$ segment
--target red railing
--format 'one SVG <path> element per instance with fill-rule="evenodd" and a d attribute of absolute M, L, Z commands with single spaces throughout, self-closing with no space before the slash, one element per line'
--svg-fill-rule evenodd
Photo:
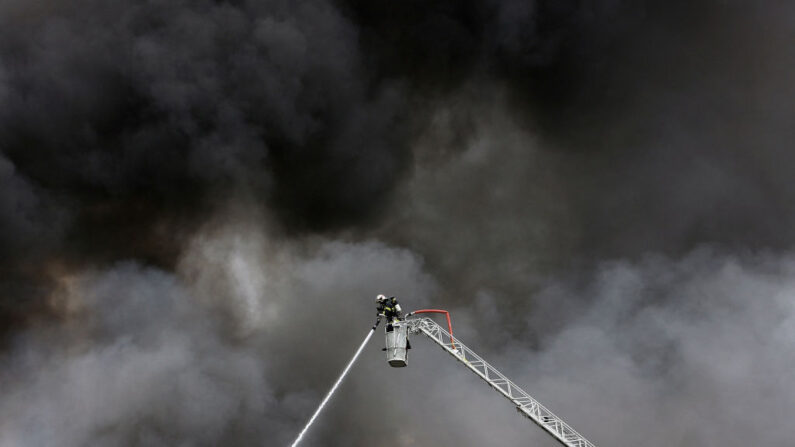
<path fill-rule="evenodd" d="M 417 310 L 410 313 L 409 315 L 424 313 L 440 313 L 445 314 L 447 320 L 448 330 L 450 334 L 451 338 L 451 344 L 453 349 L 456 349 L 454 342 L 453 333 L 450 316 L 449 312 L 445 310 L 433 309 L 424 309 L 420 310 Z"/>

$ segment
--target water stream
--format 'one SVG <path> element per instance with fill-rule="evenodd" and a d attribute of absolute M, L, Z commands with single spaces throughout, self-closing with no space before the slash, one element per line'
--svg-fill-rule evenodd
<path fill-rule="evenodd" d="M 370 330 L 362 343 L 355 353 L 352 358 L 330 390 L 300 433 L 290 447 L 297 447 L 304 435 L 313 424 L 316 419 L 345 377 L 359 356 L 371 337 L 375 332 L 375 327 L 371 330 Z"/>

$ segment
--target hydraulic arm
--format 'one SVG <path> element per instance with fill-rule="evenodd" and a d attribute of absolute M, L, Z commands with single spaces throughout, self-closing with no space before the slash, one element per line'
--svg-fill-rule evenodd
<path fill-rule="evenodd" d="M 407 332 L 415 334 L 422 333 L 433 341 L 515 405 L 518 411 L 530 419 L 549 433 L 561 443 L 569 447 L 596 447 L 536 400 L 463 344 L 442 327 L 429 318 L 409 318 L 394 324 L 397 331 L 402 324 L 406 326 Z"/>

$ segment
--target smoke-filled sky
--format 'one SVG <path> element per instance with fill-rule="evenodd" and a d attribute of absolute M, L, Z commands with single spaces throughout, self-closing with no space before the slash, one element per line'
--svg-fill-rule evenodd
<path fill-rule="evenodd" d="M 795 151 L 795 7 L 777 2 L 716 1 L 460 0 L 427 1 L 287 0 L 4 0 L 0 2 L 0 372 L 0 446 L 283 446 L 291 442 L 373 323 L 375 294 L 397 295 L 407 310 L 430 306 L 451 309 L 456 335 L 599 446 L 711 447 L 792 446 L 795 405 Z M 430 342 L 415 338 L 407 369 L 389 369 L 377 335 L 303 444 L 309 446 L 553 446 L 553 440 Z"/>

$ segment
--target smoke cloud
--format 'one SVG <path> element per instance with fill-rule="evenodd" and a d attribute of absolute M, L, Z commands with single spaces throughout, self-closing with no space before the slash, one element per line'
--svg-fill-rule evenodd
<path fill-rule="evenodd" d="M 0 284 L 0 446 L 286 445 L 293 439 L 374 319 L 372 298 L 379 292 L 398 296 L 406 309 L 430 306 L 451 309 L 457 335 L 597 445 L 709 446 L 788 445 L 795 392 L 785 379 L 793 368 L 795 187 L 791 183 L 795 60 L 791 53 L 792 7 L 741 2 L 439 1 L 380 2 L 351 0 L 267 1 L 158 0 L 113 2 L 6 1 L 0 7 Z M 518 417 L 510 405 L 430 344 L 415 340 L 408 369 L 388 369 L 378 343 L 371 344 L 305 442 L 322 446 L 555 445 L 544 432 Z"/>

